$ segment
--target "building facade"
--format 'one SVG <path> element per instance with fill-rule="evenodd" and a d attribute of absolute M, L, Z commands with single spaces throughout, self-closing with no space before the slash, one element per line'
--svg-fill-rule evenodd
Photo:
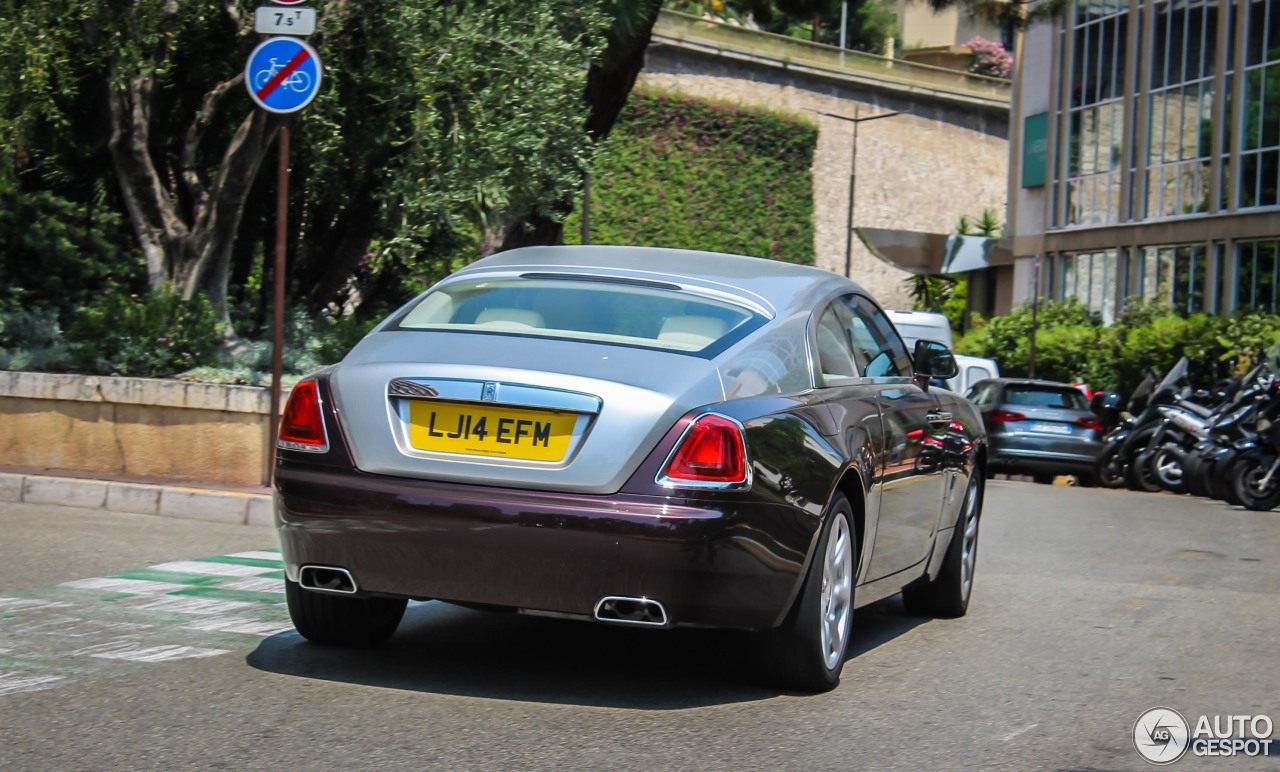
<path fill-rule="evenodd" d="M 1227 314 L 1243 309 L 1280 310 L 1277 280 L 1280 256 L 1280 0 L 1077 0 L 1062 18 L 1037 25 L 1023 33 L 1016 69 L 1011 148 L 1009 219 L 1015 265 L 1011 292 L 1015 304 L 1036 294 L 1051 299 L 1077 298 L 1108 322 L 1133 298 L 1169 303 L 1181 311 Z"/>
<path fill-rule="evenodd" d="M 1010 82 L 840 49 L 663 11 L 655 28 L 639 84 L 696 97 L 790 112 L 818 125 L 818 140 L 812 169 L 816 266 L 853 278 L 889 308 L 911 308 L 912 298 L 904 281 L 913 273 L 938 272 L 944 255 L 912 251 L 919 265 L 904 269 L 902 262 L 884 256 L 855 234 L 863 229 L 887 229 L 941 235 L 943 245 L 961 217 L 975 218 L 988 208 L 1000 211 L 1007 207 L 1010 111 Z"/>

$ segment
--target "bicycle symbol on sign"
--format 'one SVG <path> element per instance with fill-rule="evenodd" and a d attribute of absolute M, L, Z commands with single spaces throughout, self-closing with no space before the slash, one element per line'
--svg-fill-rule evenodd
<path fill-rule="evenodd" d="M 311 88 L 311 79 L 308 74 L 300 70 L 295 70 L 280 83 L 279 88 L 291 90 L 300 93 L 306 93 Z M 256 90 L 261 90 L 284 66 L 275 58 L 269 58 L 271 65 L 266 69 L 260 70 L 254 75 L 253 84 Z"/>

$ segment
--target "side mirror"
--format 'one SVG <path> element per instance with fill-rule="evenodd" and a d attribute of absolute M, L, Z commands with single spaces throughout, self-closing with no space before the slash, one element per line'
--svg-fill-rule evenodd
<path fill-rule="evenodd" d="M 927 340 L 917 340 L 914 351 L 915 375 L 924 378 L 936 378 L 945 380 L 956 377 L 959 372 L 958 366 L 952 353 L 946 345 L 935 341 Z"/>

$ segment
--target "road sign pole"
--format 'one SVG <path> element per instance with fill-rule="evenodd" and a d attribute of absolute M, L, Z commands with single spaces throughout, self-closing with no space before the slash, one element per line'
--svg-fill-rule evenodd
<path fill-rule="evenodd" d="M 269 482 L 274 482 L 275 460 L 275 441 L 278 436 L 282 390 L 282 361 L 285 308 L 287 223 L 287 208 L 289 189 L 289 160 L 290 144 L 289 118 L 285 117 L 279 132 L 278 155 L 278 183 L 276 215 L 276 234 L 274 280 L 272 372 L 270 430 L 270 469 Z"/>

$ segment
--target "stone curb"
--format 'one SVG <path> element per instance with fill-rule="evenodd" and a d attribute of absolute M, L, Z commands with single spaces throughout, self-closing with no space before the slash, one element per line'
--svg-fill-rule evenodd
<path fill-rule="evenodd" d="M 18 502 L 47 504 L 216 522 L 239 525 L 273 526 L 272 497 L 267 494 L 215 490 L 189 486 L 148 484 L 8 473 L 0 473 L 0 502 Z"/>

